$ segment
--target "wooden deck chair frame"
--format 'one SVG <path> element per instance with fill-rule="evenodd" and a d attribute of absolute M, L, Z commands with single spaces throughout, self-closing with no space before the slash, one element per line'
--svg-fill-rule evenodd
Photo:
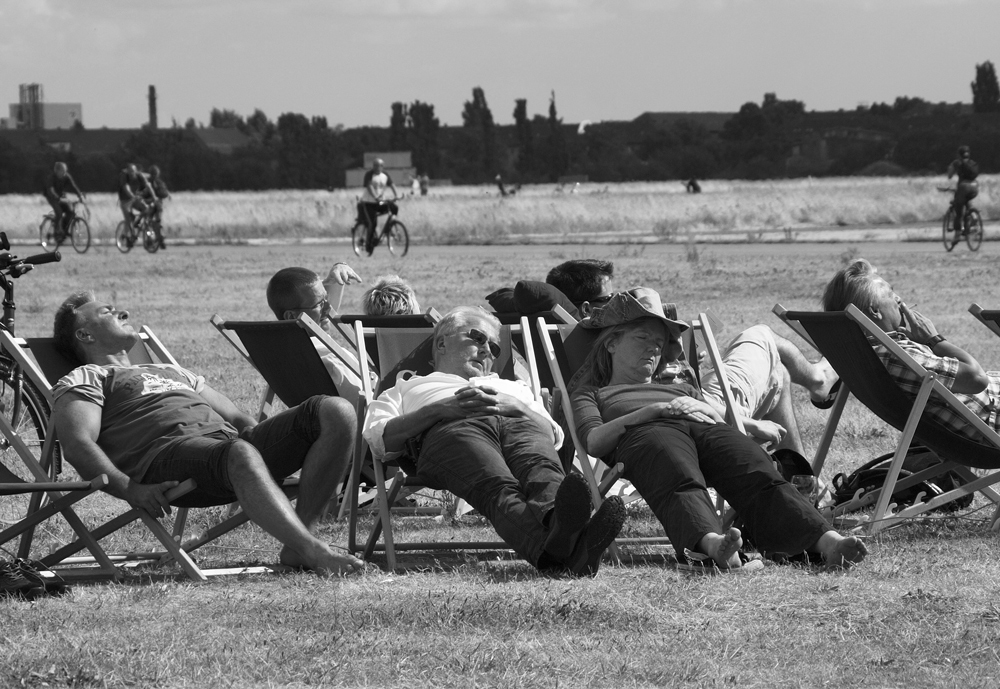
<path fill-rule="evenodd" d="M 377 500 L 379 512 L 363 549 L 359 548 L 356 540 L 357 520 L 356 506 L 352 504 L 349 548 L 351 552 L 362 552 L 364 559 L 369 560 L 375 552 L 385 552 L 388 571 L 396 570 L 396 551 L 475 550 L 511 550 L 504 541 L 434 541 L 397 542 L 393 533 L 390 508 L 403 486 L 419 490 L 424 484 L 416 477 L 406 473 L 406 469 L 414 470 L 414 466 L 401 466 L 391 482 L 387 482 L 384 462 L 375 460 L 373 464 L 376 478 Z M 524 317 L 514 326 L 502 326 L 502 337 L 511 348 L 511 331 L 519 331 L 525 345 L 527 362 L 531 373 L 531 387 L 536 399 L 541 399 L 528 319 Z M 364 319 L 359 319 L 354 322 L 356 330 L 356 340 L 359 344 L 359 359 L 363 368 L 367 365 L 368 358 L 366 348 L 371 335 L 377 335 L 380 328 L 367 328 Z M 372 389 L 370 376 L 364 374 L 362 381 L 365 387 L 361 412 L 367 412 L 368 403 L 375 398 L 376 391 Z M 364 457 L 367 453 L 367 444 L 359 433 L 359 448 L 356 457 Z M 380 373 L 385 376 L 394 366 L 386 366 L 386 361 L 379 361 Z M 427 338 L 431 336 L 433 329 L 423 326 Z M 504 339 L 504 329 L 508 334 Z M 377 542 L 381 536 L 382 543 Z"/>
<path fill-rule="evenodd" d="M 562 358 L 558 354 L 552 337 L 557 334 L 561 345 L 576 323 L 562 324 L 549 323 L 543 318 L 536 318 L 536 327 L 557 387 L 570 438 L 574 445 L 577 460 L 590 487 L 594 504 L 601 504 L 609 490 L 622 476 L 624 465 L 619 463 L 603 471 L 603 475 L 597 476 L 602 460 L 591 458 L 586 452 L 577 434 L 575 417 L 569 397 L 567 374 L 577 372 L 563 352 Z M 745 429 L 741 420 L 735 413 L 735 401 L 729 385 L 724 362 L 715 338 L 712 323 L 718 323 L 717 318 L 703 311 L 691 324 L 690 334 L 699 333 L 719 378 L 726 407 L 726 420 L 744 434 Z M 615 559 L 619 558 L 617 544 L 644 544 L 669 543 L 669 538 L 664 537 L 624 537 L 617 539 L 609 552 Z M 695 340 L 691 337 L 685 340 L 685 351 L 690 356 L 697 357 Z M 732 519 L 732 514 L 726 515 L 723 502 L 720 497 L 718 508 L 724 519 Z"/>
<path fill-rule="evenodd" d="M 121 575 L 112 562 L 153 561 L 164 564 L 172 560 L 176 562 L 188 577 L 196 581 L 205 581 L 209 576 L 238 573 L 254 573 L 271 570 L 261 567 L 203 570 L 196 565 L 188 553 L 249 520 L 243 513 L 236 515 L 213 527 L 197 538 L 181 544 L 188 508 L 178 508 L 172 532 L 141 508 L 130 508 L 122 514 L 95 528 L 89 529 L 86 535 L 77 532 L 80 538 L 41 558 L 41 562 L 51 568 L 60 565 L 78 565 L 97 564 L 100 572 L 118 579 Z M 0 329 L 0 345 L 19 363 L 23 372 L 45 397 L 50 409 L 53 405 L 51 378 L 57 380 L 71 367 L 54 349 L 51 338 L 16 339 Z M 121 553 L 98 556 L 91 544 L 137 520 L 141 520 L 163 547 L 163 551 Z M 144 326 L 139 333 L 140 339 L 129 355 L 137 362 L 156 361 L 178 365 L 176 360 L 148 327 Z M 197 488 L 194 480 L 186 480 L 165 494 L 168 500 L 175 500 Z M 52 455 L 57 440 L 55 432 L 47 433 L 42 449 L 43 465 Z M 94 557 L 73 557 L 84 548 L 89 549 Z"/>
<path fill-rule="evenodd" d="M 850 393 L 882 420 L 902 433 L 882 487 L 866 493 L 859 490 L 853 499 L 835 508 L 830 515 L 834 517 L 875 504 L 874 512 L 865 522 L 866 529 L 872 533 L 928 512 L 959 498 L 979 492 L 999 506 L 1000 496 L 991 486 L 1000 481 L 1000 470 L 980 477 L 969 468 L 1000 469 L 1000 436 L 975 415 L 931 373 L 914 360 L 893 340 L 852 304 L 844 312 L 808 312 L 788 311 L 778 304 L 773 312 L 798 331 L 800 327 L 841 377 L 841 388 L 823 435 L 831 441 Z M 957 472 L 966 483 L 924 502 L 918 497 L 911 506 L 895 512 L 892 495 L 948 471 Z M 923 413 L 931 395 L 936 395 L 981 435 L 983 444 L 954 433 Z M 918 393 L 912 398 L 897 387 L 872 348 L 873 340 L 882 345 L 922 380 Z M 908 449 L 914 440 L 933 449 L 944 461 L 940 464 L 899 480 L 899 474 Z M 813 463 L 822 469 L 824 456 Z M 998 510 L 992 522 L 996 529 Z"/>

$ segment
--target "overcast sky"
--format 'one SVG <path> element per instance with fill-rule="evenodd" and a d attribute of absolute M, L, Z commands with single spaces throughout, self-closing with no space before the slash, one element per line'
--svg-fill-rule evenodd
<path fill-rule="evenodd" d="M 804 102 L 808 110 L 848 109 L 905 95 L 933 101 L 970 102 L 976 63 L 1000 60 L 1000 0 L 131 0 L 0 0 L 0 105 L 17 102 L 19 83 L 40 82 L 47 102 L 80 102 L 86 127 L 133 128 L 147 121 L 147 86 L 156 85 L 160 127 L 192 117 L 207 124 L 212 107 L 231 109 L 246 116 L 259 107 L 273 120 L 284 111 L 327 117 L 330 124 L 388 126 L 391 102 L 429 101 L 443 124 L 460 124 L 462 107 L 476 85 L 483 88 L 496 122 L 510 124 L 516 98 L 527 98 L 529 114 L 546 113 L 550 91 L 555 91 L 559 115 L 567 122 L 631 119 L 645 111 L 736 111 L 746 101 L 760 102 L 765 91 Z"/>

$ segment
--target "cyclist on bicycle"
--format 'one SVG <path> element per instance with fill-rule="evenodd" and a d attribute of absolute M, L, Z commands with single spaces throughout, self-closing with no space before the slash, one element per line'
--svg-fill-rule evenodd
<path fill-rule="evenodd" d="M 141 215 L 149 212 L 149 208 L 141 198 L 148 185 L 145 178 L 139 171 L 135 164 L 129 164 L 119 173 L 118 188 L 119 203 L 122 210 L 123 216 L 130 233 L 132 232 L 133 210 Z"/>
<path fill-rule="evenodd" d="M 947 170 L 948 179 L 957 174 L 957 182 L 953 200 L 953 205 L 955 210 L 954 225 L 955 231 L 965 234 L 963 223 L 965 209 L 968 203 L 978 195 L 978 182 L 976 181 L 979 171 L 978 165 L 971 159 L 969 146 L 963 145 L 958 148 L 958 158 L 951 162 Z"/>
<path fill-rule="evenodd" d="M 81 204 L 84 200 L 83 195 L 70 174 L 64 162 L 56 162 L 52 173 L 47 180 L 43 193 L 46 199 L 53 208 L 54 216 L 54 224 L 57 234 L 63 233 L 68 229 L 64 225 L 64 221 L 72 217 L 72 208 L 66 197 L 68 190 L 74 191 Z"/>
<path fill-rule="evenodd" d="M 150 212 L 160 249 L 166 248 L 161 230 L 163 200 L 170 198 L 170 193 L 162 177 L 158 166 L 154 165 L 149 168 L 149 174 L 144 176 L 146 184 L 142 196 L 143 202 L 150 208 Z"/>
<path fill-rule="evenodd" d="M 394 215 L 398 213 L 398 206 L 393 202 L 400 197 L 389 175 L 383 171 L 384 163 L 383 159 L 377 159 L 373 162 L 372 169 L 366 172 L 363 182 L 364 190 L 361 201 L 358 205 L 359 219 L 365 223 L 367 229 L 366 248 L 369 255 L 373 253 L 375 242 L 375 232 L 378 216 L 389 213 Z M 393 201 L 385 201 L 384 196 L 386 187 L 390 188 L 394 195 Z"/>

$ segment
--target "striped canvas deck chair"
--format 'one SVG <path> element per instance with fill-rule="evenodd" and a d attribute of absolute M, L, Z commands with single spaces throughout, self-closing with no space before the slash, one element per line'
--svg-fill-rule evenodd
<path fill-rule="evenodd" d="M 879 489 L 857 493 L 851 501 L 836 507 L 833 516 L 875 505 L 873 512 L 865 527 L 873 533 L 918 515 L 926 517 L 929 512 L 952 501 L 978 492 L 1000 506 L 1000 496 L 992 487 L 1000 478 L 1000 436 L 972 412 L 932 374 L 911 358 L 884 332 L 852 304 L 843 312 L 813 312 L 789 311 L 777 304 L 773 311 L 783 320 L 802 329 L 841 377 L 842 386 L 823 435 L 832 439 L 849 395 L 853 395 L 866 407 L 901 434 L 883 485 Z M 948 471 L 956 472 L 967 483 L 922 502 L 919 495 L 911 506 L 896 511 L 892 496 Z M 914 398 L 897 386 L 873 349 L 873 343 L 881 344 L 923 381 Z M 914 441 L 931 448 L 945 462 L 901 479 L 900 471 L 908 449 Z M 966 421 L 978 437 L 974 440 L 954 432 L 923 411 L 933 396 Z M 817 457 L 813 467 L 821 468 L 826 457 Z M 992 470 L 981 477 L 971 468 Z"/>

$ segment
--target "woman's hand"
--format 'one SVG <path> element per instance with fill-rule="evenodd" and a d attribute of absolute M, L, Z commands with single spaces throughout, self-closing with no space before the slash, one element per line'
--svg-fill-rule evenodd
<path fill-rule="evenodd" d="M 721 420 L 717 412 L 707 403 L 688 396 L 676 398 L 670 402 L 656 405 L 660 410 L 659 415 L 664 418 L 681 418 L 697 422 L 713 424 Z"/>

